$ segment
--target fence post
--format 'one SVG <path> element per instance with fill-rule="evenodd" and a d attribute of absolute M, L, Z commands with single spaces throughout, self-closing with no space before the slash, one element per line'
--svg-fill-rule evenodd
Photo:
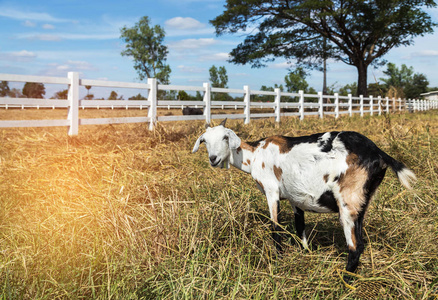
<path fill-rule="evenodd" d="M 250 90 L 248 85 L 245 85 L 244 88 L 244 96 L 245 110 L 244 108 L 245 119 L 244 124 L 249 124 L 250 122 Z"/>
<path fill-rule="evenodd" d="M 401 98 L 398 99 L 399 103 L 399 111 L 401 111 L 401 101 L 402 103 Z"/>
<path fill-rule="evenodd" d="M 380 96 L 378 96 L 378 115 L 380 116 L 382 113 L 382 106 L 381 108 L 382 104 L 382 97 Z"/>
<path fill-rule="evenodd" d="M 300 120 L 303 120 L 304 118 L 304 92 L 303 90 L 299 90 L 299 110 Z"/>
<path fill-rule="evenodd" d="M 360 116 L 363 117 L 364 113 L 364 99 L 363 95 L 358 96 L 360 97 Z"/>
<path fill-rule="evenodd" d="M 209 82 L 205 82 L 207 83 L 203 83 L 204 91 L 204 95 L 203 100 L 205 105 L 204 106 L 204 114 L 206 122 L 206 124 L 210 124 L 211 120 L 211 86 Z"/>
<path fill-rule="evenodd" d="M 275 99 L 276 106 L 275 107 L 276 118 L 276 122 L 280 122 L 281 112 L 281 92 L 279 88 L 275 88 L 274 90 L 276 94 Z"/>
<path fill-rule="evenodd" d="M 319 106 L 318 110 L 319 118 L 323 119 L 323 94 L 322 92 L 318 92 L 318 100 Z"/>
<path fill-rule="evenodd" d="M 148 96 L 148 101 L 150 101 L 151 102 L 148 110 L 149 124 L 149 130 L 153 130 L 155 127 L 157 120 L 157 101 L 158 103 L 157 96 L 157 92 L 158 88 L 157 79 L 155 78 L 148 78 L 148 83 L 150 86 L 150 88 Z"/>
<path fill-rule="evenodd" d="M 370 116 L 373 116 L 374 112 L 373 111 L 373 96 L 371 95 L 369 96 L 370 112 Z"/>
<path fill-rule="evenodd" d="M 335 118 L 339 118 L 339 95 L 338 93 L 334 93 L 335 99 Z"/>
<path fill-rule="evenodd" d="M 72 136 L 73 135 L 78 135 L 79 123 L 79 115 L 78 117 L 79 109 L 79 72 L 68 72 L 68 76 L 70 83 L 68 89 L 68 99 L 69 103 L 68 112 L 68 116 L 67 118 L 69 122 L 69 126 L 68 135 Z"/>
<path fill-rule="evenodd" d="M 348 94 L 348 109 L 349 117 L 352 117 L 353 113 L 352 100 L 352 94 Z"/>
<path fill-rule="evenodd" d="M 386 97 L 386 113 L 389 114 L 389 97 Z"/>

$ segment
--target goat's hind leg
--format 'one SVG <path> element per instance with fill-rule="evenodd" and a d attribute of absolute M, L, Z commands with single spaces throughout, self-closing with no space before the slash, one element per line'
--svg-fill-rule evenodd
<path fill-rule="evenodd" d="M 346 269 L 347 272 L 355 273 L 359 263 L 360 257 L 364 250 L 364 243 L 362 233 L 362 227 L 364 212 L 357 214 L 351 214 L 346 211 L 340 210 L 340 219 L 343 229 L 349 251 L 348 255 L 348 259 Z M 345 274 L 344 280 L 348 282 L 352 280 L 351 276 Z"/>
<path fill-rule="evenodd" d="M 272 236 L 277 252 L 277 253 L 281 255 L 283 253 L 282 240 L 280 233 L 281 229 L 278 222 L 278 217 L 280 210 L 279 192 L 266 192 L 266 195 L 268 202 L 270 212 L 270 216 L 272 224 Z"/>

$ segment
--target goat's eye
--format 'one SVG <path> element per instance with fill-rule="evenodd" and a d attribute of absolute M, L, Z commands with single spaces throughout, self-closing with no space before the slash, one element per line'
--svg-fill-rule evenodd
<path fill-rule="evenodd" d="M 223 140 L 228 141 L 229 139 L 229 137 L 228 136 L 224 136 L 223 139 Z"/>

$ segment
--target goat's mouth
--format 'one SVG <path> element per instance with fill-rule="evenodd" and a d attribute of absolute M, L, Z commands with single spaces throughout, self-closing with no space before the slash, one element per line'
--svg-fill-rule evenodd
<path fill-rule="evenodd" d="M 221 163 L 222 159 L 219 159 L 218 161 L 214 163 L 210 162 L 210 163 L 212 167 L 216 167 Z"/>

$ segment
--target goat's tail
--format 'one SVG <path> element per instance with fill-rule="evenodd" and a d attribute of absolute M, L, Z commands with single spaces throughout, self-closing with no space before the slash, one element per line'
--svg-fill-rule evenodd
<path fill-rule="evenodd" d="M 412 189 L 412 184 L 414 184 L 417 180 L 417 178 L 413 171 L 411 170 L 407 167 L 402 162 L 398 161 L 382 151 L 382 157 L 385 163 L 390 166 L 393 171 L 394 171 L 402 185 L 406 187 L 408 189 Z"/>

